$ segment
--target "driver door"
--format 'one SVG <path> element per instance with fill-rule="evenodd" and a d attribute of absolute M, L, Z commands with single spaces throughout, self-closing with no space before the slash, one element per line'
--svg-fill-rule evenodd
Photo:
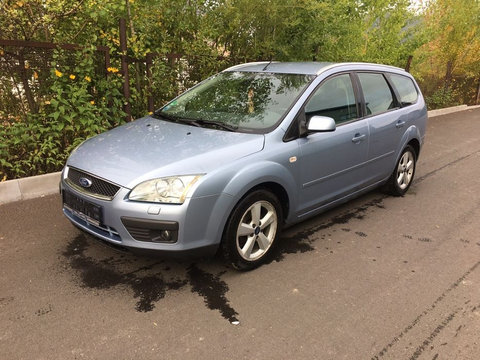
<path fill-rule="evenodd" d="M 366 165 L 368 153 L 369 135 L 368 120 L 360 119 L 360 105 L 356 98 L 351 75 L 347 72 L 326 79 L 317 88 L 304 107 L 307 124 L 310 118 L 315 115 L 331 117 L 335 120 L 336 128 L 333 132 L 326 132 L 310 133 L 308 136 L 296 139 L 300 150 L 300 196 L 299 211 L 300 217 L 316 210 L 320 207 L 356 191 L 364 186 L 366 177 Z"/>

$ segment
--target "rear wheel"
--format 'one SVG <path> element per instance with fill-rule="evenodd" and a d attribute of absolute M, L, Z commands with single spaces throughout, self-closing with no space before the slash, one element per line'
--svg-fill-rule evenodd
<path fill-rule="evenodd" d="M 414 149 L 408 144 L 403 151 L 397 164 L 390 178 L 387 183 L 387 189 L 389 193 L 395 196 L 403 196 L 407 192 L 413 181 L 416 165 L 416 154 Z"/>
<path fill-rule="evenodd" d="M 281 206 L 276 196 L 267 190 L 256 190 L 245 197 L 239 202 L 233 211 L 227 223 L 222 242 L 223 252 L 225 257 L 236 269 L 243 270 L 249 270 L 259 266 L 266 261 L 272 249 L 279 234 L 283 220 Z"/>

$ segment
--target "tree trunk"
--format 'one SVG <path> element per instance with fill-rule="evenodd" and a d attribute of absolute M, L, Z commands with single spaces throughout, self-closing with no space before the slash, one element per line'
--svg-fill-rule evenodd
<path fill-rule="evenodd" d="M 480 103 L 480 76 L 478 80 L 477 93 L 475 103 L 475 105 L 479 105 Z"/>
<path fill-rule="evenodd" d="M 407 61 L 405 68 L 406 73 L 407 72 L 411 72 L 410 71 L 411 64 L 413 57 L 412 55 L 409 55 Z"/>
<path fill-rule="evenodd" d="M 137 93 L 140 98 L 143 98 L 140 80 L 140 66 L 138 62 L 136 60 L 135 65 L 135 82 Z M 134 38 L 136 34 L 131 14 L 130 0 L 126 0 L 127 14 L 128 17 L 131 34 Z"/>
<path fill-rule="evenodd" d="M 123 87 L 123 93 L 125 98 L 124 107 L 123 109 L 126 114 L 126 121 L 132 121 L 131 113 L 130 94 L 129 75 L 128 71 L 127 54 L 127 45 L 126 24 L 125 19 L 121 18 L 119 21 L 120 40 L 121 60 L 121 72 L 124 78 Z"/>
<path fill-rule="evenodd" d="M 452 78 L 453 63 L 452 61 L 448 61 L 447 63 L 447 67 L 446 71 L 444 87 L 445 92 L 447 92 L 450 88 L 450 86 Z"/>
<path fill-rule="evenodd" d="M 22 83 L 26 98 L 31 112 L 36 113 L 38 112 L 37 104 L 36 104 L 33 93 L 30 87 L 30 85 L 28 81 L 28 75 L 27 70 L 25 67 L 25 61 L 24 56 L 22 51 L 21 49 L 18 53 L 19 67 L 19 73 Z"/>

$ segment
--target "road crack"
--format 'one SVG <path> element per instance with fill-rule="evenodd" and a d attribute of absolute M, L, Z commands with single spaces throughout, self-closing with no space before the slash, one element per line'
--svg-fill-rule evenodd
<path fill-rule="evenodd" d="M 465 278 L 478 268 L 480 265 L 480 260 L 471 267 L 459 278 L 452 284 L 426 309 L 420 314 L 407 326 L 386 345 L 378 354 L 374 355 L 371 359 L 373 360 L 377 360 L 384 356 L 387 352 L 409 332 L 427 315 L 431 312 L 454 290 L 465 280 Z M 456 311 L 455 314 L 459 311 Z"/>

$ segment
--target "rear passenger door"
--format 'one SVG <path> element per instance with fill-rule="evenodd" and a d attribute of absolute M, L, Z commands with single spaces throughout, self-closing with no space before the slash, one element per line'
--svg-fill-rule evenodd
<path fill-rule="evenodd" d="M 395 164 L 397 151 L 406 128 L 407 128 L 408 116 L 407 111 L 401 109 L 393 90 L 384 74 L 380 72 L 356 72 L 364 101 L 364 111 L 368 124 L 370 136 L 370 141 L 368 153 L 368 162 L 366 179 L 368 185 L 373 184 L 382 180 L 389 176 Z"/>
<path fill-rule="evenodd" d="M 359 119 L 360 113 L 359 100 L 355 93 L 351 73 L 342 73 L 328 78 L 321 83 L 306 103 L 304 108 L 306 122 L 314 115 L 332 117 L 336 123 L 336 130 L 332 132 L 325 132 L 313 133 L 296 140 L 300 150 L 300 176 L 301 184 L 299 212 L 305 214 L 321 206 L 343 197 L 348 194 L 362 187 L 365 181 L 365 166 L 367 158 L 369 136 L 368 131 L 368 121 Z"/>

